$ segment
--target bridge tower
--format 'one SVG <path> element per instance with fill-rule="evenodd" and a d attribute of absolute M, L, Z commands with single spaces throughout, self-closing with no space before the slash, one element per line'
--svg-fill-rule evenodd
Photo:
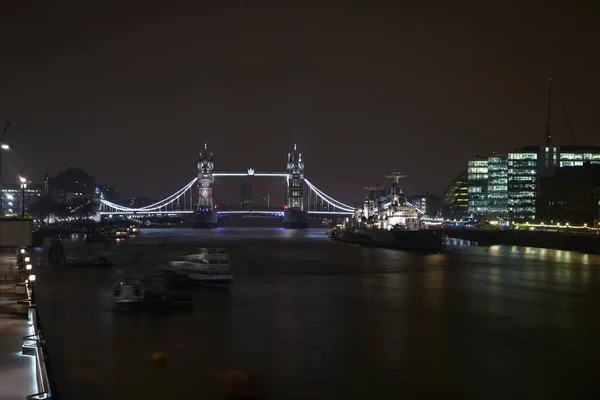
<path fill-rule="evenodd" d="M 205 144 L 204 149 L 199 155 L 197 167 L 198 171 L 198 207 L 193 220 L 195 228 L 209 228 L 216 227 L 217 223 L 217 214 L 214 209 L 214 178 L 213 173 L 214 167 L 213 154 L 207 151 L 207 144 Z"/>
<path fill-rule="evenodd" d="M 304 164 L 301 153 L 297 151 L 297 147 L 295 144 L 293 152 L 288 153 L 287 164 L 287 170 L 288 174 L 287 183 L 287 200 L 286 204 L 289 210 L 304 211 Z"/>
<path fill-rule="evenodd" d="M 301 153 L 297 151 L 297 147 L 295 144 L 293 152 L 288 153 L 287 162 L 287 191 L 286 208 L 283 220 L 284 227 L 293 228 L 304 228 L 308 227 L 308 216 L 304 209 L 304 162 Z"/>
<path fill-rule="evenodd" d="M 213 192 L 214 186 L 214 180 L 213 173 L 214 167 L 213 154 L 208 152 L 206 142 L 203 151 L 199 153 L 198 163 L 197 167 L 198 171 L 198 210 L 212 210 L 214 206 L 214 196 Z"/>

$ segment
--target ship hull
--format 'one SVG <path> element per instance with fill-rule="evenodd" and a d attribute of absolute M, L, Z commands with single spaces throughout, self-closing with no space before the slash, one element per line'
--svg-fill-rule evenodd
<path fill-rule="evenodd" d="M 377 246 L 405 250 L 410 250 L 432 252 L 439 252 L 443 250 L 445 242 L 444 233 L 439 230 L 390 231 L 375 229 L 361 229 L 359 230 L 352 230 L 336 231 L 332 232 L 332 239 L 356 244 Z"/>

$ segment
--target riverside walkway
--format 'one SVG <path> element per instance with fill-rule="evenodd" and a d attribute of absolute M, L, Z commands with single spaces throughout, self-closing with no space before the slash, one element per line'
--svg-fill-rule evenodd
<path fill-rule="evenodd" d="M 17 274 L 14 252 L 0 254 L 0 400 L 23 400 L 38 392 L 37 367 L 35 352 L 33 356 L 22 355 L 23 337 L 34 334 L 32 322 L 27 318 L 27 314 L 18 315 L 17 302 L 26 298 L 27 293 L 17 294 L 14 278 Z M 26 305 L 23 311 L 27 311 Z"/>

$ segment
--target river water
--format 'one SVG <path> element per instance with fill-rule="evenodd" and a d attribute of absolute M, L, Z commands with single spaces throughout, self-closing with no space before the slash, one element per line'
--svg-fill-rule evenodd
<path fill-rule="evenodd" d="M 181 229 L 142 230 L 141 236 L 112 243 L 109 247 L 66 241 L 66 256 L 108 255 L 116 264 L 110 271 L 40 266 L 36 286 L 38 302 L 61 399 L 212 399 L 212 376 L 236 367 L 265 375 L 271 399 L 295 399 L 310 395 L 331 399 L 505 398 L 597 398 L 600 379 L 600 257 L 556 250 L 506 246 L 472 247 L 456 242 L 441 254 L 418 254 L 328 241 L 324 229 L 288 230 L 273 228 L 223 228 L 212 231 Z M 228 247 L 236 283 L 230 291 L 194 289 L 195 312 L 162 316 L 140 312 L 114 312 L 111 303 L 111 285 L 118 276 L 142 276 L 145 270 L 195 250 L 199 246 Z M 150 353 L 163 351 L 168 359 L 163 366 L 149 361 Z"/>

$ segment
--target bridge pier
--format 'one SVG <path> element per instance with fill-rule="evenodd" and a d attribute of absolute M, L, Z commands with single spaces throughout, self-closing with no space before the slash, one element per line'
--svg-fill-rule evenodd
<path fill-rule="evenodd" d="M 205 210 L 201 210 L 194 213 L 192 219 L 193 227 L 199 229 L 212 229 L 218 227 L 218 222 L 217 213 L 209 208 Z"/>
<path fill-rule="evenodd" d="M 308 215 L 305 211 L 295 210 L 291 210 L 287 209 L 289 210 L 285 210 L 283 220 L 283 227 L 289 229 L 304 229 L 308 228 Z"/>

